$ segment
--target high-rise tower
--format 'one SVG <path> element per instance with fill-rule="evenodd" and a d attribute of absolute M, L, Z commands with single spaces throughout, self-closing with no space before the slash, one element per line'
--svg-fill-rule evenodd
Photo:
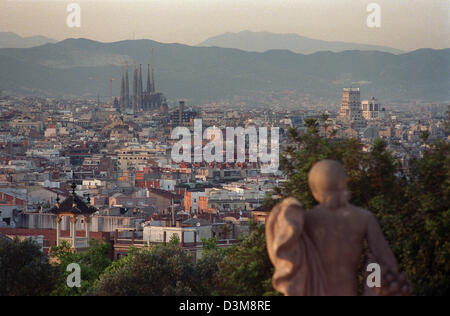
<path fill-rule="evenodd" d="M 344 88 L 342 95 L 342 103 L 341 108 L 339 112 L 339 119 L 347 123 L 349 123 L 356 128 L 364 127 L 365 121 L 362 115 L 362 112 L 360 98 L 360 92 L 359 88 Z"/>
<path fill-rule="evenodd" d="M 363 117 L 367 120 L 375 120 L 379 118 L 379 113 L 381 110 L 380 105 L 378 101 L 375 97 L 373 97 L 369 100 L 363 100 L 362 103 L 362 113 Z"/>

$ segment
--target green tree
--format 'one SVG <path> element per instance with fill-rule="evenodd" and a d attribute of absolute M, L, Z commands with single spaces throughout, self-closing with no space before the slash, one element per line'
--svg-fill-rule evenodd
<path fill-rule="evenodd" d="M 376 215 L 393 250 L 399 261 L 400 267 L 406 272 L 413 283 L 417 294 L 425 295 L 448 294 L 450 281 L 449 276 L 449 222 L 450 152 L 448 142 L 442 141 L 427 145 L 423 157 L 410 162 L 410 169 L 405 173 L 399 160 L 394 157 L 382 140 L 376 140 L 370 151 L 364 152 L 360 141 L 353 139 L 329 139 L 320 137 L 318 131 L 318 120 L 306 120 L 307 130 L 304 135 L 299 135 L 294 129 L 289 132 L 291 144 L 281 158 L 281 168 L 289 179 L 284 184 L 276 189 L 275 193 L 282 197 L 293 196 L 299 199 L 307 210 L 316 204 L 308 185 L 308 172 L 314 163 L 323 159 L 332 159 L 341 161 L 347 171 L 349 188 L 352 194 L 352 203 L 370 210 Z"/>
<path fill-rule="evenodd" d="M 276 196 L 274 191 L 269 191 L 268 193 L 267 191 L 263 200 L 262 207 L 265 211 L 270 211 L 279 201 Z"/>
<path fill-rule="evenodd" d="M 328 114 L 324 113 L 323 113 L 320 118 L 320 121 L 321 127 L 323 130 L 325 134 L 325 137 L 327 137 L 329 136 L 328 129 L 330 125 L 328 122 L 329 116 Z"/>
<path fill-rule="evenodd" d="M 229 239 L 230 235 L 231 232 L 232 234 L 232 230 L 228 224 L 224 224 L 221 229 L 221 234 L 222 232 L 223 239 Z"/>
<path fill-rule="evenodd" d="M 52 247 L 51 252 L 52 257 L 58 262 L 59 274 L 59 280 L 57 290 L 52 294 L 62 296 L 74 296 L 87 295 L 91 294 L 93 286 L 107 267 L 111 264 L 110 255 L 110 245 L 106 242 L 100 243 L 94 239 L 90 241 L 90 248 L 85 252 L 73 252 L 72 248 L 67 242 L 63 242 L 60 246 L 56 246 Z M 79 288 L 75 287 L 71 288 L 67 287 L 67 277 L 71 272 L 66 271 L 67 266 L 72 263 L 76 263 L 80 265 L 81 271 L 81 285 Z"/>
<path fill-rule="evenodd" d="M 99 296 L 174 296 L 195 295 L 195 269 L 192 257 L 178 245 L 174 243 L 168 243 L 132 251 L 125 257 L 114 263 L 101 275 L 100 280 L 96 283 L 94 293 Z"/>
<path fill-rule="evenodd" d="M 169 243 L 171 245 L 177 246 L 180 245 L 181 242 L 179 236 L 176 234 L 172 234 L 170 238 Z"/>
<path fill-rule="evenodd" d="M 313 119 L 306 119 L 305 123 L 307 127 L 307 132 L 303 135 L 299 135 L 295 129 L 289 130 L 290 144 L 280 158 L 280 167 L 287 177 L 288 180 L 274 192 L 282 197 L 293 196 L 299 199 L 304 204 L 305 208 L 310 208 L 316 204 L 308 185 L 308 172 L 314 163 L 323 159 L 333 159 L 341 161 L 349 172 L 349 185 L 351 189 L 358 193 L 363 193 L 358 186 L 362 181 L 368 181 L 361 172 L 360 163 L 364 161 L 362 149 L 362 145 L 358 140 L 352 139 L 341 140 L 329 139 L 320 137 L 318 128 L 319 124 L 317 120 Z"/>
<path fill-rule="evenodd" d="M 202 253 L 195 266 L 195 270 L 197 282 L 197 285 L 195 290 L 198 295 L 206 296 L 211 295 L 217 295 L 217 293 L 214 284 L 214 276 L 218 273 L 219 269 L 219 264 L 223 259 L 225 254 L 224 250 L 217 247 L 217 237 L 213 237 L 208 239 L 202 238 Z"/>
<path fill-rule="evenodd" d="M 250 296 L 273 295 L 275 292 L 271 284 L 271 280 L 273 272 L 273 267 L 268 257 L 266 249 L 265 229 L 263 225 L 255 226 L 250 234 L 235 245 L 225 250 L 223 258 L 218 265 L 218 271 L 214 276 L 215 294 L 229 296 Z"/>
<path fill-rule="evenodd" d="M 400 261 L 414 283 L 417 295 L 450 295 L 450 289 L 450 201 L 450 143 L 443 141 L 438 141 L 428 147 L 421 158 L 411 162 L 409 177 L 409 184 L 406 189 L 406 195 L 408 202 L 404 205 L 402 221 L 397 228 L 401 228 L 394 234 L 401 242 L 397 251 L 401 256 Z"/>
<path fill-rule="evenodd" d="M 49 262 L 48 257 L 40 250 L 40 246 L 32 240 L 28 239 L 21 241 L 17 238 L 13 240 L 3 239 L 0 238 L 0 296 L 42 296 L 49 295 L 56 285 L 57 275 L 56 271 Z"/>

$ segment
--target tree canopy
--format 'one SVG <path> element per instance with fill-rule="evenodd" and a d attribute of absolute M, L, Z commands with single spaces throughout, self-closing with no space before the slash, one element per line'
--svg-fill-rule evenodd
<path fill-rule="evenodd" d="M 405 162 L 394 156 L 384 141 L 377 139 L 369 150 L 363 150 L 363 145 L 358 139 L 339 139 L 319 136 L 320 120 L 310 119 L 306 120 L 307 130 L 304 135 L 300 135 L 294 130 L 289 131 L 290 144 L 280 159 L 282 169 L 287 176 L 287 181 L 275 190 L 275 195 L 282 198 L 292 195 L 302 202 L 306 210 L 317 204 L 308 186 L 308 172 L 314 163 L 323 159 L 332 159 L 340 161 L 344 166 L 348 175 L 348 185 L 352 195 L 351 203 L 370 210 L 376 215 L 393 250 L 402 268 L 414 284 L 416 295 L 442 295 L 450 293 L 450 264 L 449 266 L 450 246 L 449 222 L 450 216 L 450 144 L 445 141 L 427 142 L 427 137 L 422 138 L 424 152 L 421 157 L 407 161 L 410 167 L 405 167 Z M 265 207 L 269 209 L 278 201 L 266 198 Z"/>
<path fill-rule="evenodd" d="M 166 245 L 158 245 L 133 251 L 110 266 L 100 278 L 95 287 L 95 294 L 99 296 L 162 296 L 193 295 L 195 286 L 195 269 L 192 257 L 187 253 L 175 242 L 171 242 Z"/>
<path fill-rule="evenodd" d="M 66 241 L 59 246 L 52 247 L 51 254 L 57 263 L 59 273 L 58 276 L 58 286 L 52 294 L 62 296 L 75 296 L 88 295 L 92 294 L 92 289 L 95 283 L 106 268 L 110 266 L 111 262 L 110 258 L 110 245 L 106 242 L 101 243 L 93 239 L 90 242 L 90 248 L 85 252 L 74 252 Z M 70 273 L 66 270 L 68 265 L 73 263 L 79 264 L 81 269 L 81 283 L 79 288 L 67 286 L 67 278 Z"/>
<path fill-rule="evenodd" d="M 13 240 L 0 238 L 0 296 L 40 296 L 49 295 L 55 287 L 57 271 L 49 262 L 48 258 L 41 250 L 39 245 L 31 239 L 20 240 L 17 238 Z"/>

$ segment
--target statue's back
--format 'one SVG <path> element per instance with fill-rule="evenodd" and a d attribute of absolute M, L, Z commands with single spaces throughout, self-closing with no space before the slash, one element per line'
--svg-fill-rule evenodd
<path fill-rule="evenodd" d="M 378 264 L 386 282 L 378 292 L 383 295 L 410 294 L 410 287 L 404 274 L 399 274 L 396 260 L 374 215 L 368 211 L 349 204 L 350 193 L 347 189 L 347 178 L 345 170 L 339 162 L 330 160 L 322 160 L 314 165 L 309 172 L 308 180 L 312 194 L 319 204 L 308 212 L 304 211 L 301 203 L 294 198 L 287 198 L 273 209 L 266 224 L 266 236 L 269 256 L 275 268 L 273 279 L 274 288 L 286 295 L 356 295 L 358 287 L 358 274 L 361 263 L 364 240 L 367 240 L 369 262 Z"/>
<path fill-rule="evenodd" d="M 357 295 L 357 275 L 361 262 L 362 247 L 367 230 L 367 214 L 365 211 L 350 205 L 340 209 L 335 210 L 331 210 L 319 205 L 305 214 L 305 232 L 309 237 L 317 249 L 322 263 L 325 276 L 327 283 L 327 295 Z"/>

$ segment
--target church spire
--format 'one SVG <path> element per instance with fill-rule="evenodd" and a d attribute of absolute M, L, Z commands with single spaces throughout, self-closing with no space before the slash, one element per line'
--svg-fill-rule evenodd
<path fill-rule="evenodd" d="M 133 110 L 136 110 L 137 106 L 137 102 L 138 98 L 137 94 L 138 88 L 137 90 L 138 82 L 138 74 L 136 66 L 136 62 L 134 60 L 134 65 L 133 82 L 133 91 L 132 104 Z"/>
<path fill-rule="evenodd" d="M 122 69 L 121 83 L 120 98 L 120 106 L 122 109 L 125 105 L 125 78 L 124 69 Z"/>
<path fill-rule="evenodd" d="M 142 73 L 142 66 L 140 63 L 139 67 L 138 80 L 138 91 L 137 96 L 138 94 L 138 103 L 137 107 L 139 110 L 142 106 L 143 94 L 143 90 Z"/>
<path fill-rule="evenodd" d="M 155 93 L 155 86 L 154 69 L 154 50 L 152 47 L 151 51 L 152 55 L 152 93 Z"/>
<path fill-rule="evenodd" d="M 129 106 L 130 97 L 129 96 L 129 86 L 128 69 L 128 64 L 126 65 L 125 74 L 125 108 L 128 108 Z"/>
<path fill-rule="evenodd" d="M 150 64 L 148 64 L 147 80 L 146 91 L 148 94 L 152 92 L 151 82 L 150 77 Z"/>

